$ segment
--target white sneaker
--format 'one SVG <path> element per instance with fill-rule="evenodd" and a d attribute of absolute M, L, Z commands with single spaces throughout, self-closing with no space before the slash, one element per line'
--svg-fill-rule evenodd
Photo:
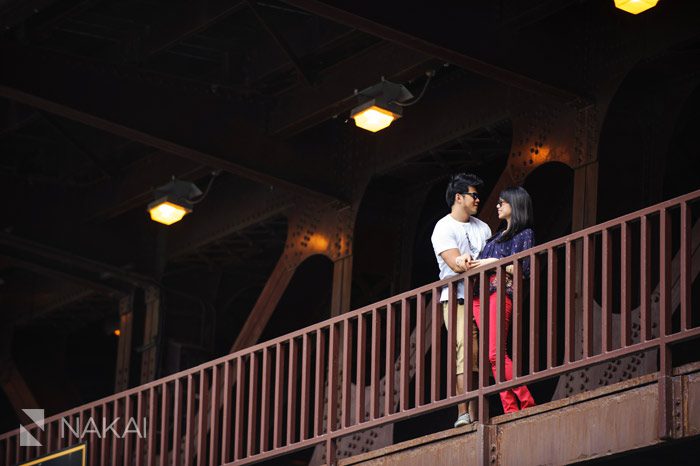
<path fill-rule="evenodd" d="M 472 423 L 472 420 L 469 414 L 470 413 L 464 413 L 460 415 L 459 416 L 454 424 L 454 428 L 464 426 Z"/>

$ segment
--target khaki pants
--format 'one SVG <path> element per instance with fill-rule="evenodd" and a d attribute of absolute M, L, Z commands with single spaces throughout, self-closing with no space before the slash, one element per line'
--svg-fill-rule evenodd
<path fill-rule="evenodd" d="M 456 355 L 456 374 L 463 374 L 464 362 L 464 315 L 465 313 L 464 304 L 458 304 L 457 309 Z M 478 372 L 478 327 L 473 323 L 472 328 L 472 372 Z M 443 302 L 443 314 L 445 325 L 448 328 L 448 302 Z"/>

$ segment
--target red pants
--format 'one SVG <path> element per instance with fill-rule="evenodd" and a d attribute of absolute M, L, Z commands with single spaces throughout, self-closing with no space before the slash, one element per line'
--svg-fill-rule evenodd
<path fill-rule="evenodd" d="M 502 405 L 505 413 L 515 412 L 528 407 L 535 406 L 535 401 L 526 386 L 522 386 L 506 390 L 500 393 Z M 491 293 L 489 301 L 489 359 L 494 377 L 496 377 L 497 331 L 497 298 L 496 293 Z M 508 334 L 510 327 L 510 323 L 512 311 L 512 299 L 506 295 L 505 300 L 505 333 Z M 505 368 L 505 380 L 512 380 L 512 360 L 505 351 L 505 339 L 503 343 L 505 358 L 504 364 Z M 473 314 L 477 326 L 480 326 L 480 302 L 479 298 L 474 298 L 473 303 Z M 518 406 L 518 399 L 520 403 Z"/>

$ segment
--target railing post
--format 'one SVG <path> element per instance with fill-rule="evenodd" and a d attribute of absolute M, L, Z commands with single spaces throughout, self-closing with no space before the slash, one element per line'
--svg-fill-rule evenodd
<path fill-rule="evenodd" d="M 485 424 L 489 422 L 489 411 L 488 400 L 483 393 L 483 389 L 488 386 L 491 369 L 489 358 L 489 328 L 490 324 L 489 313 L 489 287 L 487 281 L 487 276 L 484 271 L 479 272 L 480 288 L 480 298 L 479 353 L 479 386 L 478 413 L 478 419 L 481 424 Z"/>

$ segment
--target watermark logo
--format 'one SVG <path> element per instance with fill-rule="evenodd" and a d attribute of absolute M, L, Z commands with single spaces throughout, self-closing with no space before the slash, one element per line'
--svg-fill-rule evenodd
<path fill-rule="evenodd" d="M 59 434 L 62 439 L 68 436 L 82 441 L 87 435 L 95 435 L 98 439 L 103 439 L 109 436 L 122 439 L 131 434 L 143 439 L 147 437 L 147 418 L 143 417 L 141 421 L 133 417 L 125 418 L 117 417 L 112 419 L 88 417 L 83 425 L 80 418 L 75 418 L 72 424 L 70 418 L 62 417 L 59 422 L 60 426 Z M 20 446 L 27 447 L 44 446 L 24 425 L 20 425 Z M 45 428 L 44 409 L 23 409 L 23 411 L 42 433 Z"/>
<path fill-rule="evenodd" d="M 33 447 L 42 446 L 41 442 L 37 439 L 22 425 L 20 425 L 20 446 L 27 447 Z M 41 431 L 44 431 L 44 409 L 21 409 Z"/>

